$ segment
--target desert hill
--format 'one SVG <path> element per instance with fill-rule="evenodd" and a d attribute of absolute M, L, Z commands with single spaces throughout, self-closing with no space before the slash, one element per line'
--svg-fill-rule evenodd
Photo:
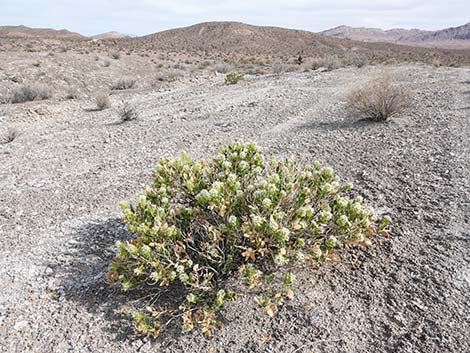
<path fill-rule="evenodd" d="M 252 55 L 293 56 L 300 54 L 307 56 L 328 56 L 335 55 L 339 57 L 352 56 L 363 56 L 373 60 L 383 61 L 389 59 L 400 61 L 428 61 L 434 57 L 439 57 L 443 63 L 462 62 L 468 62 L 469 53 L 465 51 L 452 51 L 433 48 L 414 47 L 409 45 L 405 45 L 376 42 L 369 42 L 332 37 L 302 30 L 273 27 L 256 26 L 237 22 L 206 22 L 187 27 L 168 30 L 133 39 L 134 43 L 140 43 L 146 47 L 159 50 L 174 51 L 229 53 L 236 55 Z M 419 29 L 409 32 L 415 35 L 420 34 Z"/>
<path fill-rule="evenodd" d="M 386 30 L 375 28 L 358 28 L 346 26 L 340 26 L 321 32 L 324 36 L 358 41 L 373 42 L 389 42 L 393 43 L 420 46 L 444 48 L 470 48 L 470 22 L 464 25 L 435 31 L 427 31 L 416 29 L 401 29 L 401 28 Z"/>
<path fill-rule="evenodd" d="M 301 30 L 297 30 L 274 27 L 265 27 L 257 26 L 236 22 L 208 22 L 194 25 L 187 27 L 168 30 L 148 35 L 140 38 L 142 40 L 153 43 L 158 46 L 166 49 L 177 50 L 204 50 L 228 52 L 240 51 L 246 53 L 254 53 L 277 54 L 281 52 L 288 53 L 294 53 L 306 51 L 313 49 L 325 51 L 334 51 L 338 48 L 331 44 L 334 40 L 326 38 L 314 33 Z"/>
<path fill-rule="evenodd" d="M 69 31 L 65 29 L 58 30 L 54 29 L 46 28 L 32 28 L 21 25 L 17 26 L 0 26 L 0 37 L 9 38 L 38 38 L 79 39 L 84 39 L 85 37 L 78 33 Z"/>
<path fill-rule="evenodd" d="M 470 64 L 470 40 L 463 39 L 447 40 L 448 46 L 467 50 L 450 50 L 439 48 L 433 48 L 432 42 L 444 43 L 446 38 L 467 38 L 468 27 L 449 29 L 431 36 L 429 32 L 417 30 L 396 30 L 382 31 L 377 29 L 373 30 L 377 39 L 369 39 L 368 29 L 362 29 L 361 35 L 356 35 L 357 30 L 344 27 L 336 27 L 336 35 L 332 32 L 322 34 L 301 30 L 267 26 L 258 26 L 235 22 L 207 22 L 186 27 L 167 30 L 140 37 L 128 37 L 116 32 L 110 32 L 90 37 L 65 30 L 43 29 L 35 29 L 22 26 L 10 26 L 0 27 L 0 43 L 10 48 L 25 46 L 28 39 L 51 39 L 60 40 L 59 46 L 68 46 L 62 41 L 83 40 L 81 45 L 87 46 L 85 39 L 108 39 L 102 48 L 109 50 L 132 50 L 175 52 L 186 55 L 195 55 L 204 56 L 209 53 L 211 57 L 221 58 L 226 61 L 243 60 L 258 61 L 268 57 L 284 60 L 291 60 L 299 55 L 312 58 L 339 58 L 345 65 L 359 58 L 373 62 L 437 62 L 444 65 Z M 429 48 L 414 44 L 427 41 Z M 414 42 L 402 38 L 416 38 Z M 15 40 L 22 37 L 23 41 Z M 73 47 L 78 48 L 76 42 Z"/>
<path fill-rule="evenodd" d="M 375 28 L 353 27 L 343 25 L 320 32 L 320 34 L 331 37 L 360 41 L 379 42 L 395 42 L 397 43 L 405 38 L 419 35 L 427 31 L 423 31 L 418 29 L 407 29 L 397 28 L 388 30 L 384 30 L 379 28 Z"/>

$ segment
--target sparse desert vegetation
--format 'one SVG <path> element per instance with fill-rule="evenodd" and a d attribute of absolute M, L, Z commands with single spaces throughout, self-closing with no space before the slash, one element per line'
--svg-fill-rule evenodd
<path fill-rule="evenodd" d="M 115 52 L 110 53 L 110 57 L 114 59 L 114 60 L 118 60 L 122 57 L 121 56 L 120 52 L 115 51 Z"/>
<path fill-rule="evenodd" d="M 118 115 L 119 113 L 120 120 L 122 123 L 130 121 L 135 120 L 138 118 L 138 114 L 137 109 L 133 104 L 126 100 L 121 101 L 121 105 L 118 109 Z"/>
<path fill-rule="evenodd" d="M 244 80 L 244 75 L 242 72 L 234 71 L 229 73 L 225 76 L 225 83 L 228 84 L 236 84 L 243 80 Z"/>
<path fill-rule="evenodd" d="M 100 93 L 95 96 L 95 100 L 96 106 L 98 110 L 103 110 L 111 107 L 111 103 L 109 95 L 109 93 Z"/>
<path fill-rule="evenodd" d="M 403 112 L 411 106 L 411 93 L 402 86 L 396 83 L 390 75 L 384 74 L 380 76 L 369 80 L 353 90 L 347 97 L 347 111 L 354 116 L 377 121 L 384 121 Z"/>
<path fill-rule="evenodd" d="M 131 78 L 121 78 L 112 84 L 111 90 L 123 90 L 135 88 L 134 87 L 136 83 L 136 80 Z"/>
<path fill-rule="evenodd" d="M 27 85 L 22 85 L 16 88 L 11 94 L 9 101 L 14 104 L 28 102 L 38 100 L 44 100 L 49 99 L 52 95 L 51 91 L 48 87 L 44 85 L 34 84 L 25 84 Z"/>
<path fill-rule="evenodd" d="M 0 138 L 0 144 L 7 144 L 13 142 L 19 135 L 20 137 L 20 133 L 17 129 L 11 128 L 9 128 Z"/>

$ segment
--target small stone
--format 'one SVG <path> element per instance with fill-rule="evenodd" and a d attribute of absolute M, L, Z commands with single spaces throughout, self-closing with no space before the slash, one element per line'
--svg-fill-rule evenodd
<path fill-rule="evenodd" d="M 14 325 L 14 329 L 18 331 L 20 331 L 27 327 L 28 326 L 28 322 L 26 321 L 20 321 L 18 322 Z"/>

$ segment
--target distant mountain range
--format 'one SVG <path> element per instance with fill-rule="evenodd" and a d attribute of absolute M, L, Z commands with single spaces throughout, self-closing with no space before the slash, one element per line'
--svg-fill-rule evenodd
<path fill-rule="evenodd" d="M 54 29 L 44 28 L 32 28 L 21 25 L 17 26 L 0 26 L 0 37 L 9 38 L 47 38 L 70 39 L 85 39 L 86 37 L 78 33 L 69 31 L 65 29 L 58 30 Z"/>
<path fill-rule="evenodd" d="M 395 29 L 385 30 L 374 28 L 357 28 L 345 26 L 341 26 L 318 33 L 284 28 L 255 26 L 237 22 L 206 22 L 187 27 L 168 30 L 136 38 L 138 40 L 145 41 L 166 49 L 190 50 L 199 49 L 218 49 L 224 51 L 263 52 L 275 54 L 280 51 L 287 53 L 320 51 L 334 53 L 341 49 L 355 48 L 361 46 L 358 42 L 379 43 L 390 43 L 414 46 L 461 49 L 470 49 L 470 23 L 457 27 L 434 31 L 428 31 L 417 29 Z M 31 28 L 24 26 L 2 26 L 0 30 L 0 38 L 44 38 L 96 40 L 130 38 L 132 37 L 118 32 L 108 32 L 92 36 L 85 36 L 64 29 L 60 30 L 37 28 Z"/>
<path fill-rule="evenodd" d="M 464 25 L 435 31 L 428 31 L 416 29 L 395 29 L 385 30 L 374 28 L 358 28 L 346 26 L 339 26 L 319 33 L 325 36 L 351 40 L 371 42 L 389 42 L 399 44 L 418 46 L 459 49 L 460 48 L 470 48 L 470 22 Z"/>
<path fill-rule="evenodd" d="M 64 29 L 59 30 L 47 28 L 32 28 L 21 25 L 17 26 L 0 26 L 0 37 L 9 38 L 32 38 L 71 39 L 96 39 L 94 40 L 110 39 L 129 38 L 130 36 L 117 32 L 113 31 L 95 35 L 87 37 L 78 33 L 74 32 Z"/>
<path fill-rule="evenodd" d="M 130 36 L 119 32 L 113 31 L 109 32 L 103 33 L 102 34 L 94 35 L 89 38 L 97 40 L 110 39 L 115 39 L 126 38 L 130 38 Z"/>

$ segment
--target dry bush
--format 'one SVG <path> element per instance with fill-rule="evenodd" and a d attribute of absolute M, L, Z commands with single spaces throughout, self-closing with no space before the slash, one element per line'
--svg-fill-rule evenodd
<path fill-rule="evenodd" d="M 322 66 L 326 68 L 329 71 L 335 70 L 341 68 L 343 65 L 339 58 L 335 55 L 331 55 L 333 56 L 329 56 L 323 59 Z"/>
<path fill-rule="evenodd" d="M 10 103 L 11 98 L 8 95 L 0 93 L 0 104 L 6 104 Z M 0 112 L 0 117 L 1 115 L 1 110 Z"/>
<path fill-rule="evenodd" d="M 274 63 L 272 67 L 272 72 L 275 74 L 281 74 L 287 71 L 287 67 L 288 65 L 280 63 Z"/>
<path fill-rule="evenodd" d="M 95 98 L 95 102 L 98 110 L 100 110 L 100 111 L 111 107 L 111 102 L 109 96 L 109 94 L 105 93 L 99 93 Z"/>
<path fill-rule="evenodd" d="M 70 88 L 67 92 L 67 93 L 65 97 L 66 99 L 71 100 L 79 98 L 79 94 L 78 90 L 74 89 L 75 88 Z"/>
<path fill-rule="evenodd" d="M 111 64 L 112 63 L 108 60 L 106 60 L 103 62 L 103 66 L 105 67 L 109 67 Z"/>
<path fill-rule="evenodd" d="M 135 120 L 138 118 L 138 114 L 137 110 L 134 105 L 133 105 L 129 102 L 123 100 L 121 105 L 119 109 L 118 108 L 118 113 L 120 117 L 122 123 L 130 121 Z"/>
<path fill-rule="evenodd" d="M 46 86 L 38 84 L 32 85 L 22 85 L 12 92 L 10 99 L 10 103 L 20 103 L 38 100 L 42 100 L 49 99 L 52 95 L 51 90 Z"/>
<path fill-rule="evenodd" d="M 443 66 L 442 64 L 442 60 L 441 62 L 440 58 L 434 57 L 431 62 L 431 64 L 435 67 L 439 67 Z"/>
<path fill-rule="evenodd" d="M 288 66 L 287 64 L 286 71 L 289 72 L 294 72 L 298 71 L 298 66 L 294 64 L 289 64 Z"/>
<path fill-rule="evenodd" d="M 355 66 L 359 68 L 363 67 L 369 64 L 369 61 L 367 57 L 355 54 L 354 54 L 347 57 L 346 60 L 347 65 Z"/>
<path fill-rule="evenodd" d="M 120 78 L 119 80 L 115 82 L 112 86 L 112 90 L 121 90 L 130 89 L 134 87 L 136 82 L 136 80 L 131 78 Z"/>
<path fill-rule="evenodd" d="M 411 100 L 411 96 L 409 92 L 400 86 L 393 82 L 392 77 L 385 75 L 369 81 L 352 91 L 347 98 L 347 109 L 351 114 L 376 121 L 385 121 L 387 119 L 403 112 L 410 106 Z"/>
<path fill-rule="evenodd" d="M 233 66 L 232 65 L 224 64 L 219 64 L 215 66 L 215 69 L 217 73 L 226 74 L 233 70 Z"/>
<path fill-rule="evenodd" d="M 166 71 L 168 72 L 163 72 L 159 73 L 154 76 L 154 84 L 153 82 L 152 86 L 158 86 L 158 82 L 172 82 L 178 80 L 176 79 L 182 75 L 176 71 Z"/>
<path fill-rule="evenodd" d="M 0 144 L 7 144 L 12 142 L 21 134 L 18 130 L 11 128 L 7 130 L 7 131 L 0 139 Z"/>
<path fill-rule="evenodd" d="M 114 60 L 119 60 L 121 58 L 121 54 L 118 52 L 113 52 L 111 53 L 110 54 L 111 58 L 116 59 Z"/>
<path fill-rule="evenodd" d="M 323 59 L 319 58 L 314 58 L 311 62 L 311 66 L 312 70 L 316 70 L 320 68 L 321 66 L 322 68 L 323 63 Z"/>
<path fill-rule="evenodd" d="M 198 67 L 200 70 L 208 68 L 211 64 L 211 61 L 206 60 L 202 62 L 198 65 Z"/>

